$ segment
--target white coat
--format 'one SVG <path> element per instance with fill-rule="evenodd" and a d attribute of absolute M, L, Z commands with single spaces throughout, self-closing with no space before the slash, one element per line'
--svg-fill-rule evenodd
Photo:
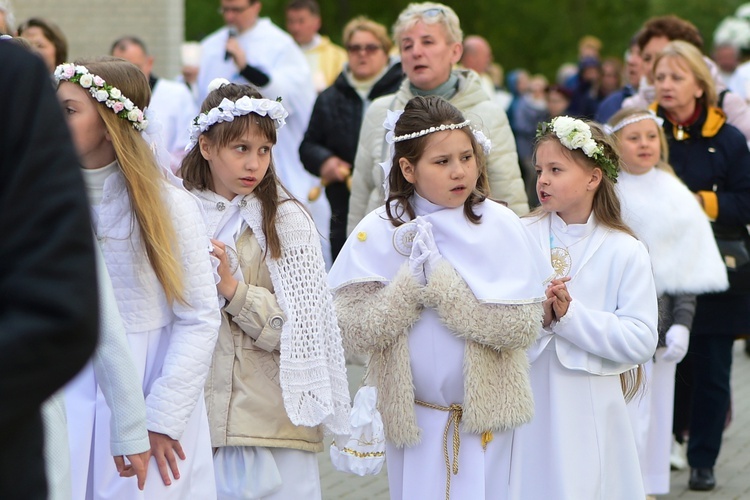
<path fill-rule="evenodd" d="M 188 87 L 183 83 L 161 78 L 159 78 L 153 89 L 150 104 L 148 108 L 161 128 L 160 132 L 165 147 L 170 155 L 170 164 L 173 172 L 179 168 L 181 161 L 185 154 L 185 148 L 189 141 L 189 135 L 190 123 L 198 113 L 198 108 Z"/>
<path fill-rule="evenodd" d="M 203 387 L 208 373 L 220 323 L 220 317 L 206 231 L 197 201 L 187 192 L 164 182 L 162 191 L 175 229 L 177 258 L 184 272 L 183 278 L 185 303 L 169 303 L 143 249 L 139 227 L 134 221 L 124 178 L 119 169 L 105 179 L 101 204 L 92 206 L 93 225 L 111 280 L 133 358 L 141 381 L 146 404 L 146 424 L 149 431 L 165 434 L 180 441 L 187 458 L 179 463 L 181 478 L 167 487 L 161 480 L 155 460 L 150 460 L 145 492 L 139 492 L 134 481 L 123 481 L 112 467 L 110 450 L 101 450 L 94 463 L 105 464 L 98 472 L 93 497 L 178 499 L 190 497 L 212 499 L 216 495 L 208 424 L 203 397 Z M 109 440 L 109 412 L 103 400 L 96 400 L 96 440 Z M 77 437 L 71 434 L 71 443 Z"/>
<path fill-rule="evenodd" d="M 532 388 L 536 412 L 533 421 L 515 431 L 511 488 L 514 498 L 630 500 L 645 497 L 636 448 L 620 383 L 619 375 L 650 359 L 657 346 L 657 300 L 648 253 L 641 243 L 628 234 L 596 226 L 583 244 L 570 248 L 573 263 L 567 288 L 573 300 L 567 314 L 550 328 L 544 330 L 536 345 L 529 350 Z M 596 223 L 592 215 L 587 225 L 567 225 L 554 215 L 524 219 L 533 237 L 545 251 L 550 252 L 551 220 L 556 232 L 573 231 Z M 540 470 L 545 475 L 540 481 Z"/>

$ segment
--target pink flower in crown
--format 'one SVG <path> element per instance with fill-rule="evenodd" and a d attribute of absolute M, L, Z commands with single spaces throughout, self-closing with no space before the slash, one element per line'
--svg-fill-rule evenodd
<path fill-rule="evenodd" d="M 104 79 L 99 76 L 94 76 L 93 79 L 93 83 L 98 87 L 100 87 L 104 85 L 105 83 Z"/>
<path fill-rule="evenodd" d="M 124 110 L 124 104 L 120 102 L 114 102 L 114 105 L 113 103 L 112 108 L 115 113 L 119 113 Z"/>
<path fill-rule="evenodd" d="M 72 65 L 65 65 L 63 69 L 62 75 L 65 79 L 69 79 L 75 75 L 75 67 Z"/>

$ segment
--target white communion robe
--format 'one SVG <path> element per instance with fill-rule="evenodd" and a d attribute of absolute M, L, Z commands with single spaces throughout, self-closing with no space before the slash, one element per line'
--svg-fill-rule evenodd
<path fill-rule="evenodd" d="M 445 209 L 415 194 L 412 200 L 416 215 L 431 223 L 437 246 L 442 256 L 458 271 L 481 302 L 492 304 L 526 304 L 542 302 L 544 280 L 548 278 L 550 268 L 524 232 L 517 217 L 508 209 L 488 200 L 474 209 L 484 217 L 478 226 L 466 221 L 462 208 Z M 466 342 L 441 322 L 435 309 L 425 308 L 408 335 L 409 356 L 416 400 L 444 407 L 464 403 L 465 386 L 464 361 Z M 450 417 L 449 412 L 415 404 L 416 421 L 421 433 L 418 445 L 400 448 L 386 441 L 386 458 L 391 500 L 445 499 L 447 483 L 443 436 Z M 450 477 L 450 497 L 454 499 L 507 499 L 510 479 L 512 431 L 493 432 L 493 438 L 483 450 L 481 434 L 463 432 L 460 424 L 459 473 Z M 395 230 L 389 221 L 384 220 L 384 206 L 365 219 L 350 238 L 357 238 L 357 232 L 367 227 L 367 241 L 385 242 L 363 258 L 343 251 L 329 275 L 329 281 L 334 289 L 348 283 L 367 281 L 389 281 L 407 258 L 408 250 L 394 250 L 399 241 L 406 241 L 408 223 Z M 454 461 L 452 423 L 448 433 L 448 455 L 452 467 Z"/>
<path fill-rule="evenodd" d="M 573 266 L 565 274 L 573 278 L 566 284 L 572 300 L 568 313 L 550 329 L 544 329 L 538 342 L 528 351 L 531 364 L 531 382 L 535 405 L 535 416 L 530 423 L 516 429 L 513 440 L 511 490 L 513 499 L 578 500 L 632 500 L 645 498 L 635 441 L 621 388 L 619 375 L 650 359 L 657 345 L 657 301 L 648 253 L 640 242 L 628 235 L 599 226 L 592 215 L 586 224 L 567 225 L 554 213 L 545 217 L 524 219 L 533 237 L 546 252 L 552 247 L 567 246 Z"/>
<path fill-rule="evenodd" d="M 114 465 L 109 444 L 111 413 L 91 369 L 85 370 L 65 389 L 72 474 L 73 478 L 88 477 L 88 484 L 73 483 L 73 499 L 148 499 L 161 500 L 195 498 L 210 500 L 216 498 L 211 444 L 202 388 L 207 374 L 220 322 L 219 310 L 203 221 L 197 202 L 191 195 L 165 183 L 164 193 L 181 249 L 180 267 L 186 270 L 184 279 L 186 306 L 168 304 L 143 251 L 134 254 L 130 248 L 141 248 L 140 232 L 131 226 L 132 215 L 122 174 L 116 162 L 99 170 L 110 174 L 97 180 L 98 186 L 87 185 L 90 197 L 97 189 L 100 202 L 92 198 L 92 217 L 94 227 L 112 283 L 137 373 L 141 380 L 146 406 L 148 429 L 178 439 L 186 456 L 184 461 L 176 457 L 181 478 L 165 487 L 153 456 L 149 461 L 145 491 L 138 490 L 136 480 L 120 478 Z M 89 473 L 77 469 L 91 466 Z"/>
<path fill-rule="evenodd" d="M 331 211 L 327 198 L 323 195 L 313 202 L 308 201 L 308 194 L 313 187 L 320 185 L 320 179 L 305 170 L 299 157 L 299 148 L 309 123 L 316 96 L 308 63 L 303 53 L 290 36 L 275 25 L 267 18 L 259 18 L 253 27 L 237 35 L 237 40 L 245 52 L 248 64 L 263 71 L 270 79 L 267 85 L 258 88 L 263 96 L 269 99 L 282 98 L 282 104 L 289 114 L 284 127 L 279 130 L 277 143 L 273 149 L 273 159 L 277 174 L 284 185 L 298 200 L 306 204 L 321 235 L 326 235 L 321 239 L 328 268 L 331 264 L 329 235 Z M 201 60 L 198 81 L 201 102 L 206 98 L 209 83 L 215 78 L 222 77 L 235 83 L 248 84 L 247 80 L 241 76 L 232 59 L 225 60 L 225 49 L 229 34 L 228 27 L 223 27 L 201 41 Z"/>
<path fill-rule="evenodd" d="M 621 171 L 616 188 L 621 202 L 623 219 L 648 248 L 652 264 L 657 294 L 699 294 L 726 290 L 728 286 L 726 267 L 719 252 L 707 217 L 687 187 L 675 175 L 653 167 L 641 176 Z M 665 348 L 658 348 L 654 359 L 645 364 L 646 377 L 643 392 L 628 403 L 639 455 L 645 490 L 648 495 L 668 495 L 670 488 L 670 468 L 669 459 L 672 441 L 673 410 L 676 362 L 661 359 Z"/>

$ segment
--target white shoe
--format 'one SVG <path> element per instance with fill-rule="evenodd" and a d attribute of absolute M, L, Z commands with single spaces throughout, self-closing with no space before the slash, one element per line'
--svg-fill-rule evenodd
<path fill-rule="evenodd" d="M 688 466 L 686 452 L 687 446 L 687 440 L 681 444 L 679 443 L 673 438 L 670 456 L 670 465 L 673 470 L 683 470 Z"/>

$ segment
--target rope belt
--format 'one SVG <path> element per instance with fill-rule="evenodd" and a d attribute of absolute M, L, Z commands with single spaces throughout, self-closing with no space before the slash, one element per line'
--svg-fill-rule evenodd
<path fill-rule="evenodd" d="M 415 400 L 415 404 L 432 409 L 449 412 L 448 420 L 443 435 L 443 449 L 446 468 L 446 500 L 449 500 L 450 496 L 451 470 L 454 475 L 458 474 L 458 458 L 460 446 L 460 442 L 459 425 L 461 421 L 463 409 L 460 404 L 452 404 L 448 407 L 433 404 L 417 400 Z M 452 424 L 453 426 L 453 465 L 451 466 L 448 451 L 448 435 Z"/>

